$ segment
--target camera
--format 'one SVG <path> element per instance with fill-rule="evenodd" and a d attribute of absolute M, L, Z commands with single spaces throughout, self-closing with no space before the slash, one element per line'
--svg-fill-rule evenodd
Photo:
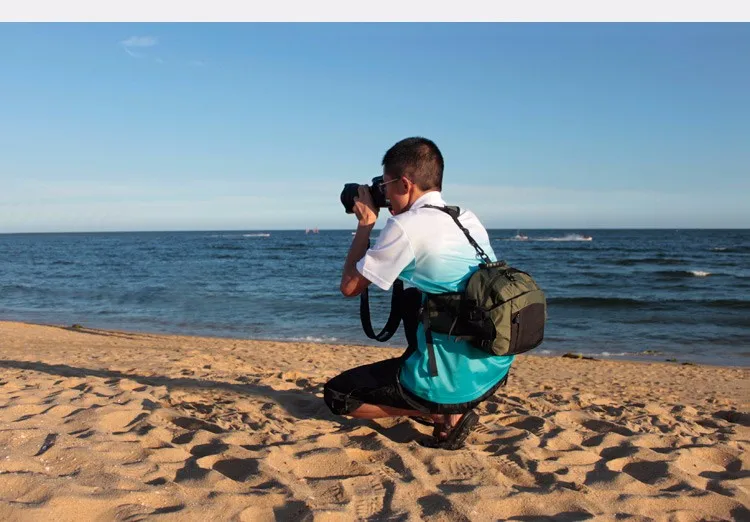
<path fill-rule="evenodd" d="M 389 206 L 389 202 L 386 198 L 384 189 L 381 185 L 383 182 L 383 176 L 372 177 L 372 183 L 369 187 L 370 192 L 375 208 L 384 208 Z M 340 199 L 345 209 L 346 213 L 353 213 L 354 203 L 354 198 L 358 196 L 359 183 L 346 183 L 341 193 Z"/>

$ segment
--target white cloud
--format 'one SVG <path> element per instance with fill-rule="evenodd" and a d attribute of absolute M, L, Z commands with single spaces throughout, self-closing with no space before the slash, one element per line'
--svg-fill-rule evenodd
<path fill-rule="evenodd" d="M 143 47 L 150 47 L 154 46 L 158 44 L 158 38 L 151 36 L 133 36 L 120 42 L 123 46 L 127 48 L 136 47 L 140 48 Z"/>
<path fill-rule="evenodd" d="M 152 47 L 158 44 L 158 38 L 151 36 L 131 36 L 131 37 L 120 42 L 122 49 L 130 56 L 136 58 L 140 57 L 140 53 L 135 52 L 133 49 L 143 49 Z"/>

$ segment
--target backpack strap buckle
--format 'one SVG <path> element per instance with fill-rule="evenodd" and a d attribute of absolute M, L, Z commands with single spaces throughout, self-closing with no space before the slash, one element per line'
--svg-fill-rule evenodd
<path fill-rule="evenodd" d="M 428 352 L 428 357 L 429 373 L 431 377 L 436 377 L 438 374 L 436 359 L 433 343 L 432 331 L 430 327 L 430 320 L 429 313 L 430 309 L 429 300 L 426 300 L 422 306 L 422 310 L 421 310 L 425 336 L 427 352 Z"/>

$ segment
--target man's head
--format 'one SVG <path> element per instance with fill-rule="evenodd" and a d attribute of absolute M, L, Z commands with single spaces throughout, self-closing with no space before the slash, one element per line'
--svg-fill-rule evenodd
<path fill-rule="evenodd" d="M 385 154 L 382 161 L 386 193 L 391 205 L 394 215 L 407 210 L 416 199 L 426 192 L 441 190 L 444 165 L 442 154 L 433 141 L 420 137 L 411 137 L 400 141 L 391 147 Z"/>

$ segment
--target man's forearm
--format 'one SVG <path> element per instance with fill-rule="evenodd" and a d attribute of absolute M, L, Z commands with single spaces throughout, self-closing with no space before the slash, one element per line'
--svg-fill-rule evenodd
<path fill-rule="evenodd" d="M 341 280 L 340 289 L 343 294 L 348 297 L 352 297 L 359 294 L 366 289 L 370 283 L 364 276 L 360 275 L 356 268 L 356 263 L 365 256 L 368 248 L 369 236 L 374 224 L 370 225 L 359 225 L 356 232 L 345 262 Z"/>
<path fill-rule="evenodd" d="M 343 277 L 356 275 L 356 263 L 363 258 L 368 249 L 370 233 L 374 226 L 374 224 L 369 225 L 358 225 L 357 229 L 348 253 L 344 266 Z"/>

